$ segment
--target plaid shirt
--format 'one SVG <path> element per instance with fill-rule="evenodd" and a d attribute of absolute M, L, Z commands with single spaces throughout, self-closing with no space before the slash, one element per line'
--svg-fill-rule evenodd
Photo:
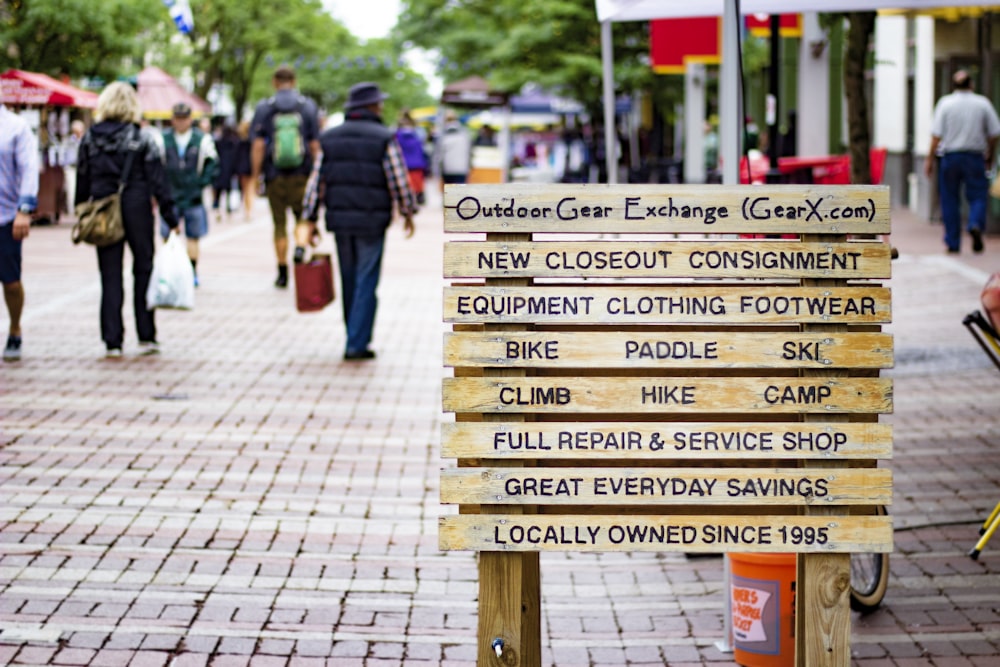
<path fill-rule="evenodd" d="M 382 163 L 391 199 L 395 201 L 400 215 L 405 216 L 412 216 L 416 207 L 415 198 L 409 184 L 408 175 L 401 148 L 394 137 L 388 143 L 386 152 Z M 308 180 L 303 201 L 303 218 L 315 222 L 318 218 L 318 211 L 321 198 L 321 188 L 320 169 L 322 162 L 322 153 L 315 161 Z"/>

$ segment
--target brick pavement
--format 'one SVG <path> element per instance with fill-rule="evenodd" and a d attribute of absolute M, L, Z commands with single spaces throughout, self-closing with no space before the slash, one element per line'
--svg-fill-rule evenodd
<path fill-rule="evenodd" d="M 338 304 L 319 314 L 298 314 L 290 292 L 276 291 L 266 203 L 258 200 L 253 221 L 214 225 L 198 263 L 202 281 L 194 311 L 158 313 L 162 355 L 139 358 L 127 306 L 125 358 L 105 361 L 98 331 L 98 278 L 92 249 L 70 245 L 68 225 L 34 228 L 26 248 L 25 359 L 0 368 L 0 665 L 324 665 L 340 667 L 453 666 L 474 664 L 477 575 L 474 555 L 437 550 L 438 436 L 441 414 L 441 210 L 434 199 L 418 218 L 416 238 L 405 240 L 395 226 L 389 235 L 376 336 L 377 361 L 357 365 L 341 362 L 343 336 Z M 877 612 L 853 618 L 852 643 L 856 665 L 996 666 L 1000 652 L 1000 541 L 991 544 L 976 563 L 965 555 L 977 537 L 978 523 L 1000 497 L 1000 375 L 960 324 L 990 271 L 1000 269 L 1000 238 L 988 236 L 984 255 L 943 256 L 939 228 L 900 211 L 894 217 L 894 242 L 903 254 L 894 266 L 895 402 L 895 545 L 887 600 Z M 543 553 L 543 665 L 555 667 L 733 664 L 716 646 L 723 628 L 722 559 L 687 559 L 681 554 L 569 554 Z"/>

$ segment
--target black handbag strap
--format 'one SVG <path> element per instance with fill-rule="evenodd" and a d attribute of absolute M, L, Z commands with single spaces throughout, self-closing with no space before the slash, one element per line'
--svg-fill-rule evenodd
<path fill-rule="evenodd" d="M 135 156 L 138 151 L 140 144 L 138 135 L 140 130 L 133 128 L 133 137 L 127 145 L 129 147 L 120 180 L 118 191 L 119 195 L 123 192 L 129 175 L 131 171 Z"/>

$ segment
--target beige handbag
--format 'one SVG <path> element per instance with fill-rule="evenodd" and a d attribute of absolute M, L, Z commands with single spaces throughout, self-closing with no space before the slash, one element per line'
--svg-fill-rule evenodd
<path fill-rule="evenodd" d="M 113 244 L 123 239 L 125 235 L 121 205 L 121 196 L 126 184 L 137 151 L 134 147 L 128 151 L 119 184 L 117 192 L 97 200 L 92 197 L 87 201 L 77 204 L 74 211 L 78 220 L 72 229 L 71 238 L 74 244 L 82 242 L 101 247 Z M 138 144 L 138 137 L 134 136 L 135 143 Z"/>
<path fill-rule="evenodd" d="M 108 246 L 123 239 L 125 235 L 121 209 L 121 193 L 123 189 L 120 185 L 118 192 L 96 200 L 92 198 L 86 202 L 82 202 L 75 207 L 75 213 L 78 219 L 72 230 L 71 238 L 74 244 L 83 242 L 100 247 Z"/>

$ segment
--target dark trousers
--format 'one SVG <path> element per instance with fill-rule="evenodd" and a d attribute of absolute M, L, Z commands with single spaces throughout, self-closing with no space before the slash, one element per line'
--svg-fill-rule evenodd
<path fill-rule="evenodd" d="M 152 220 L 132 224 L 125 219 L 125 239 L 109 246 L 97 249 L 98 262 L 101 274 L 102 292 L 100 312 L 101 334 L 107 348 L 121 348 L 124 340 L 124 329 L 122 313 L 124 294 L 122 277 L 124 248 L 127 243 L 133 257 L 133 305 L 138 339 L 143 342 L 156 340 L 154 312 L 146 308 L 146 294 L 152 270 L 154 251 L 154 234 Z"/>
<path fill-rule="evenodd" d="M 343 233 L 335 233 L 335 238 L 341 281 L 342 305 L 347 334 L 345 353 L 357 353 L 366 350 L 372 337 L 377 305 L 377 287 L 379 282 L 384 245 L 384 234 L 370 235 L 358 235 Z"/>
<path fill-rule="evenodd" d="M 939 164 L 940 201 L 944 226 L 944 241 L 949 250 L 959 251 L 962 232 L 961 207 L 961 192 L 964 184 L 965 197 L 968 203 L 968 218 L 967 227 L 969 231 L 976 230 L 982 233 L 985 229 L 989 183 L 986 173 L 986 165 L 982 154 L 977 152 L 944 153 Z"/>

